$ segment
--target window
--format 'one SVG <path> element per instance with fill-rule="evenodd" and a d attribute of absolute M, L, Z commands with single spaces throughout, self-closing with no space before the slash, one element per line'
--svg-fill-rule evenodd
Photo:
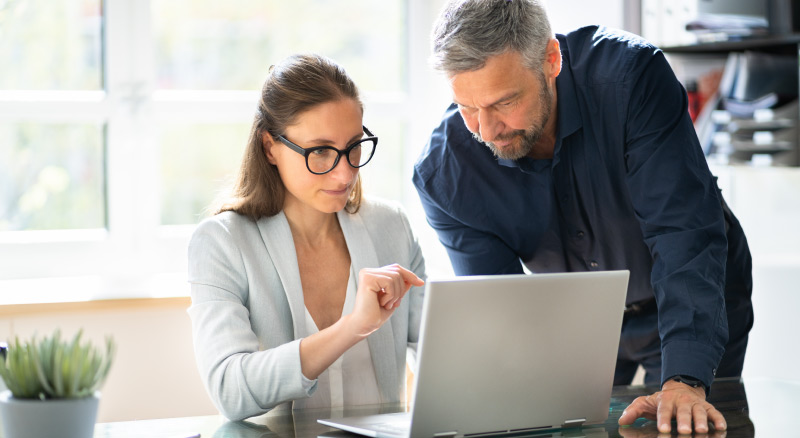
<path fill-rule="evenodd" d="M 45 117 L 22 117 L 18 119 L 5 119 L 0 126 L 0 231 L 79 229 L 84 228 L 100 228 L 105 226 L 104 171 L 103 161 L 104 125 L 96 121 L 82 120 L 66 121 Z M 4 67 L 0 71 L 0 90 L 14 90 L 20 100 L 28 101 L 50 95 L 49 91 L 80 90 L 97 92 L 102 89 L 101 41 L 102 27 L 100 0 L 62 1 L 31 0 L 3 2 L 0 6 L 0 59 Z M 90 97 L 93 93 L 75 93 L 71 98 Z"/>
<path fill-rule="evenodd" d="M 102 124 L 76 123 L 51 123 L 19 122 L 0 125 L 0 142 L 3 146 L 0 150 L 0 196 L 3 200 L 0 231 L 31 230 L 60 230 L 105 227 L 105 211 L 103 150 L 104 146 L 104 130 Z"/>
<path fill-rule="evenodd" d="M 0 89 L 9 90 L 99 90 L 103 88 L 101 57 L 102 13 L 100 0 L 51 1 L 47 0 L 9 0 L 0 3 L 0 54 L 4 67 L 0 72 Z"/>
<path fill-rule="evenodd" d="M 346 68 L 361 89 L 366 110 L 364 123 L 381 139 L 377 156 L 363 171 L 366 192 L 406 202 L 412 213 L 419 208 L 410 180 L 411 166 L 447 101 L 446 88 L 440 88 L 426 65 L 430 27 L 438 6 L 419 0 L 299 0 L 291 2 L 252 0 L 219 1 L 204 0 L 11 0 L 0 3 L 0 106 L 0 303 L 74 300 L 112 297 L 185 295 L 186 247 L 190 234 L 208 206 L 238 168 L 262 83 L 270 64 L 295 52 L 317 52 L 334 58 Z"/>

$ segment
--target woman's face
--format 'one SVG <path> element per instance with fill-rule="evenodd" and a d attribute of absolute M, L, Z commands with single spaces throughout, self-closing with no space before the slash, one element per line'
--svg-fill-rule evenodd
<path fill-rule="evenodd" d="M 342 210 L 346 204 L 357 180 L 358 170 L 348 164 L 346 155 L 341 156 L 335 168 L 329 172 L 321 175 L 311 173 L 307 168 L 305 158 L 297 152 L 266 134 L 264 139 L 265 151 L 270 162 L 277 167 L 287 193 L 284 209 L 295 202 L 325 213 L 332 213 Z M 362 110 L 357 102 L 348 98 L 344 99 L 321 104 L 301 114 L 293 124 L 286 128 L 283 137 L 301 147 L 332 146 L 342 151 L 363 137 L 362 122 Z"/>

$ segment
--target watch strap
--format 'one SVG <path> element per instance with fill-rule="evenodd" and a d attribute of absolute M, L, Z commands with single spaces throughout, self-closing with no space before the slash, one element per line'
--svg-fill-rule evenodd
<path fill-rule="evenodd" d="M 708 389 L 702 381 L 691 376 L 683 375 L 676 375 L 667 379 L 673 381 L 680 382 L 695 388 L 702 388 L 708 396 Z"/>
<path fill-rule="evenodd" d="M 693 387 L 701 387 L 706 388 L 702 381 L 693 377 L 684 375 L 675 375 L 669 380 L 671 380 L 683 383 Z"/>

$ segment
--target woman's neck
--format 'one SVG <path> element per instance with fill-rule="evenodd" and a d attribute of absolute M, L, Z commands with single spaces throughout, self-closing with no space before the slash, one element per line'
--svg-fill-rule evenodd
<path fill-rule="evenodd" d="M 295 243 L 295 245 L 303 245 L 312 248 L 324 246 L 332 241 L 338 241 L 343 238 L 343 235 L 337 218 L 336 213 L 325 213 L 306 206 L 294 205 L 289 204 L 284 206 L 284 213 L 290 226 Z"/>

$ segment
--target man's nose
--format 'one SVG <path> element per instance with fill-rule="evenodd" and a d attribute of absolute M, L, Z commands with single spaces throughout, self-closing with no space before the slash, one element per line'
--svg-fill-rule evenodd
<path fill-rule="evenodd" d="M 485 142 L 492 142 L 499 133 L 501 132 L 499 120 L 488 110 L 480 110 L 478 116 L 478 127 L 481 138 Z"/>

